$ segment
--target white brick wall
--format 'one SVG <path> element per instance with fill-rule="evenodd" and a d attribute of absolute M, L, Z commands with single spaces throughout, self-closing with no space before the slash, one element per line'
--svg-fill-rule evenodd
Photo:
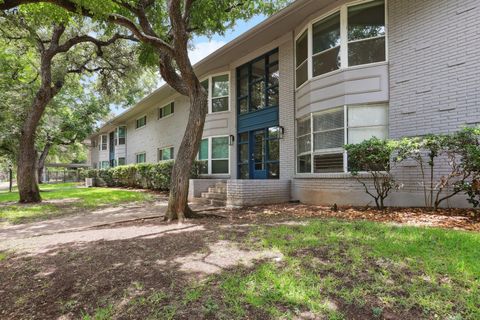
<path fill-rule="evenodd" d="M 290 201 L 290 180 L 239 180 L 233 179 L 231 180 L 227 180 L 227 207 L 237 207 L 261 204 L 270 204 Z"/>
<path fill-rule="evenodd" d="M 290 34 L 287 42 L 285 42 L 279 46 L 279 75 L 280 79 L 279 86 L 279 122 L 280 126 L 284 127 L 284 134 L 283 139 L 280 140 L 280 179 L 291 179 L 295 173 L 295 103 L 294 99 L 295 95 L 294 90 L 295 84 L 293 32 L 292 34 Z"/>
<path fill-rule="evenodd" d="M 464 126 L 480 123 L 480 2 L 476 0 L 427 0 L 423 1 L 403 0 L 388 0 L 388 63 L 356 68 L 316 81 L 314 85 L 301 90 L 302 110 L 296 110 L 294 80 L 294 33 L 300 31 L 301 26 L 292 26 L 292 31 L 268 44 L 259 44 L 258 49 L 211 74 L 230 71 L 230 112 L 207 116 L 204 136 L 236 134 L 235 70 L 239 66 L 274 48 L 279 47 L 280 71 L 280 93 L 279 122 L 285 129 L 284 137 L 280 142 L 280 181 L 251 181 L 229 180 L 231 205 L 241 204 L 248 199 L 253 203 L 263 200 L 279 199 L 283 201 L 290 199 L 290 192 L 285 193 L 285 186 L 291 178 L 291 198 L 320 203 L 369 204 L 370 200 L 363 192 L 362 187 L 355 180 L 344 175 L 328 175 L 323 178 L 306 178 L 295 175 L 295 119 L 304 113 L 345 104 L 390 101 L 390 137 L 395 138 L 432 133 L 452 132 Z M 182 138 L 188 115 L 188 100 L 175 94 L 149 109 L 146 129 L 135 130 L 135 117 L 127 122 L 127 163 L 135 163 L 135 153 L 145 151 L 149 162 L 157 162 L 157 148 L 174 145 L 176 153 Z M 421 204 L 421 187 L 418 183 L 418 169 L 404 162 L 397 170 L 400 182 L 404 184 L 404 190 L 392 197 L 391 203 L 397 205 Z M 356 79 L 362 76 L 378 77 L 378 88 L 366 88 L 367 93 L 332 98 L 332 83 L 338 90 L 352 75 Z M 169 102 L 175 99 L 175 115 L 169 118 L 157 120 L 157 108 Z M 230 166 L 231 178 L 237 178 L 237 154 L 236 145 L 230 148 Z M 108 160 L 108 152 L 94 149 L 91 156 L 92 161 Z M 312 12 L 312 19 L 346 1 L 342 0 L 328 6 L 323 12 Z M 464 202 L 455 200 L 451 202 L 461 206 Z M 355 83 L 362 90 L 362 81 Z"/>

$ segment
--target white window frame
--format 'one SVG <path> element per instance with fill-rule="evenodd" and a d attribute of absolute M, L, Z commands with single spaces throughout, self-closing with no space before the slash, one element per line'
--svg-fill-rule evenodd
<path fill-rule="evenodd" d="M 208 114 L 218 114 L 227 113 L 231 111 L 231 105 L 230 101 L 231 97 L 231 77 L 230 72 L 224 72 L 220 73 L 214 74 L 208 76 L 208 77 L 201 78 L 200 83 L 205 82 L 203 81 L 208 80 Z M 227 102 L 228 100 L 228 108 L 227 110 L 214 112 L 212 111 L 213 91 L 213 83 L 212 79 L 215 77 L 222 76 L 227 74 L 228 78 L 228 96 L 214 97 L 217 98 L 215 99 L 228 97 Z"/>
<path fill-rule="evenodd" d="M 170 117 L 174 115 L 175 111 L 175 103 L 173 100 L 168 103 L 164 104 L 162 107 L 158 108 L 158 120 L 162 120 Z M 160 114 L 161 114 L 161 110 L 169 106 L 169 105 L 173 105 L 173 110 L 169 115 L 161 117 Z"/>
<path fill-rule="evenodd" d="M 147 125 L 147 114 L 145 114 L 141 116 L 137 118 L 136 118 L 135 123 L 135 127 L 136 129 L 134 130 L 138 130 L 146 127 Z M 145 117 L 145 124 L 143 126 L 139 127 L 137 127 L 137 121 Z"/>
<path fill-rule="evenodd" d="M 385 126 L 381 125 L 349 126 L 348 121 L 348 109 L 370 105 L 371 106 L 382 106 L 387 108 L 387 112 L 389 113 L 390 107 L 388 102 L 379 103 L 344 105 L 310 113 L 302 118 L 296 119 L 295 124 L 297 130 L 297 122 L 308 117 L 310 118 L 310 123 L 311 147 L 309 152 L 298 153 L 298 138 L 307 135 L 297 136 L 297 131 L 295 131 L 295 171 L 296 175 L 326 175 L 349 174 L 348 167 L 348 156 L 346 151 L 343 147 L 339 148 L 322 149 L 321 151 L 314 151 L 314 134 L 322 131 L 314 131 L 313 122 L 313 117 L 316 115 L 343 108 L 344 112 L 344 124 L 343 128 L 344 132 L 344 140 L 345 144 L 349 144 L 348 137 L 348 132 L 349 128 L 376 127 L 386 127 L 387 137 L 388 139 L 389 126 L 389 122 Z M 317 155 L 338 154 L 343 153 L 343 172 L 323 173 L 314 173 L 314 156 Z M 311 169 L 310 172 L 299 172 L 298 163 L 298 157 L 307 155 L 310 154 Z"/>
<path fill-rule="evenodd" d="M 100 137 L 101 140 L 99 146 L 99 150 L 102 151 L 107 151 L 108 149 L 108 135 L 106 134 L 102 134 Z M 104 142 L 105 139 L 105 143 Z M 105 144 L 105 148 L 104 147 Z"/>
<path fill-rule="evenodd" d="M 168 146 L 160 148 L 157 149 L 157 162 L 162 162 L 174 160 L 174 149 L 175 149 L 173 145 L 169 145 L 171 146 Z M 171 159 L 163 160 L 161 159 L 160 154 L 161 150 L 162 151 L 168 149 L 172 149 L 171 155 Z"/>
<path fill-rule="evenodd" d="M 364 4 L 376 0 L 360 0 L 358 1 L 350 2 L 337 7 L 329 11 L 310 21 L 305 27 L 301 29 L 295 37 L 294 42 L 295 51 L 293 55 L 296 63 L 296 41 L 302 36 L 305 31 L 307 31 L 308 44 L 307 71 L 307 80 L 299 86 L 296 85 L 297 81 L 295 72 L 295 80 L 296 90 L 298 90 L 314 79 L 322 78 L 348 69 L 362 68 L 366 66 L 373 66 L 388 63 L 389 59 L 389 49 L 388 45 L 389 35 L 388 0 L 385 0 L 385 61 L 371 63 L 352 66 L 348 66 L 348 8 L 354 6 Z M 340 12 L 340 68 L 336 70 L 313 77 L 313 25 L 338 12 Z M 295 66 L 295 71 L 297 70 L 296 65 Z"/>
<path fill-rule="evenodd" d="M 120 125 L 122 126 L 118 126 L 115 131 L 116 141 L 116 145 L 126 145 L 127 131 L 127 126 L 125 125 Z M 120 138 L 119 133 L 120 127 L 123 127 L 125 132 L 125 137 L 124 135 L 125 142 L 124 144 L 120 144 L 120 140 L 119 140 Z"/>
<path fill-rule="evenodd" d="M 135 164 L 147 163 L 146 152 L 144 151 L 136 153 L 135 154 Z M 144 160 L 146 161 L 142 162 L 138 162 L 138 156 L 143 154 L 145 159 Z"/>
<path fill-rule="evenodd" d="M 216 135 L 214 136 L 204 137 L 203 136 L 201 140 L 208 139 L 208 159 L 206 160 L 200 160 L 199 157 L 199 153 L 197 156 L 197 160 L 202 161 L 207 161 L 207 173 L 203 174 L 199 174 L 202 176 L 223 176 L 230 175 L 230 167 L 231 163 L 230 159 L 231 151 L 231 146 L 232 145 L 228 144 L 228 157 L 226 158 L 220 158 L 212 159 L 213 150 L 212 145 L 212 138 L 227 138 L 227 141 L 229 141 L 229 135 Z M 227 160 L 228 162 L 228 172 L 226 173 L 212 173 L 212 160 Z"/>
<path fill-rule="evenodd" d="M 110 162 L 108 161 L 100 161 L 99 164 L 99 169 L 106 169 L 110 168 Z M 103 164 L 106 163 L 106 165 L 104 168 Z"/>
<path fill-rule="evenodd" d="M 119 163 L 119 159 L 122 158 L 125 160 L 125 164 L 124 165 L 128 164 L 127 163 L 127 160 L 125 156 L 121 157 L 117 157 L 116 159 L 116 162 L 117 166 L 121 166 Z"/>

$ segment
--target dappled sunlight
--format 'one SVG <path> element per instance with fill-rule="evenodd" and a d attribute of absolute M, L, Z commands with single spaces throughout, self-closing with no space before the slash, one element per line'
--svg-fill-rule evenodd
<path fill-rule="evenodd" d="M 222 240 L 208 245 L 208 250 L 204 253 L 200 252 L 174 259 L 173 262 L 180 264 L 180 270 L 189 273 L 193 273 L 197 276 L 203 276 L 220 272 L 225 269 L 233 266 L 240 265 L 249 267 L 253 266 L 253 262 L 258 260 L 271 259 L 277 262 L 283 260 L 283 255 L 279 252 L 275 250 L 264 250 L 260 251 L 240 249 L 237 244 L 230 241 Z"/>
<path fill-rule="evenodd" d="M 69 244 L 77 245 L 91 242 L 102 241 L 110 241 L 140 238 L 152 238 L 161 237 L 162 235 L 174 232 L 189 232 L 203 230 L 202 226 L 190 224 L 178 225 L 170 224 L 172 225 L 156 225 L 134 226 L 120 227 L 68 232 L 45 235 L 29 238 L 14 239 L 8 242 L 6 247 L 5 243 L 0 243 L 0 251 L 7 250 L 13 250 L 24 253 L 35 254 L 41 254 L 57 248 L 62 245 Z"/>

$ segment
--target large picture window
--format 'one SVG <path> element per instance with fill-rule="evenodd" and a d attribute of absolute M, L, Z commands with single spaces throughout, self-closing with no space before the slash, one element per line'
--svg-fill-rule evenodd
<path fill-rule="evenodd" d="M 278 107 L 279 101 L 279 93 L 278 89 L 279 83 L 278 49 L 275 50 L 244 65 L 237 69 L 237 103 L 239 115 L 264 109 L 270 107 Z"/>
<path fill-rule="evenodd" d="M 348 65 L 352 66 L 377 62 L 381 61 L 385 61 L 386 57 L 385 42 L 385 6 L 383 0 L 368 2 L 364 4 L 348 7 Z"/>
<path fill-rule="evenodd" d="M 317 76 L 323 74 L 336 70 L 340 68 L 340 13 L 337 13 L 321 21 L 314 24 L 312 28 L 313 38 L 312 62 L 313 66 L 313 76 Z"/>
<path fill-rule="evenodd" d="M 208 105 L 209 113 L 214 113 L 228 111 L 229 109 L 229 94 L 230 90 L 229 83 L 229 74 L 222 74 L 224 75 L 211 76 L 201 82 L 201 84 L 205 89 L 208 93 Z"/>
<path fill-rule="evenodd" d="M 297 121 L 297 173 L 321 173 L 346 172 L 346 155 L 343 147 L 347 143 L 353 144 L 359 143 L 372 137 L 383 139 L 388 138 L 388 105 L 363 105 L 345 106 L 311 114 Z"/>
<path fill-rule="evenodd" d="M 198 156 L 198 159 L 200 163 L 200 173 L 209 175 L 214 174 L 229 174 L 229 136 L 222 136 L 220 137 L 210 137 L 202 139 Z"/>
<path fill-rule="evenodd" d="M 379 62 L 386 61 L 386 31 L 385 0 L 373 0 L 355 5 L 344 5 L 332 14 L 308 25 L 305 31 L 299 34 L 296 41 L 296 84 L 297 88 L 307 81 L 311 77 L 319 76 L 342 68 Z M 311 52 L 311 60 L 309 55 Z"/>

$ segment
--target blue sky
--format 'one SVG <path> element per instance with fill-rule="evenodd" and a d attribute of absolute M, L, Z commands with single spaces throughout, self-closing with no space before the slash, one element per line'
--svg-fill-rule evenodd
<path fill-rule="evenodd" d="M 192 62 L 195 63 L 199 61 L 227 43 L 250 29 L 264 20 L 267 17 L 263 15 L 258 15 L 247 21 L 238 21 L 234 28 L 226 32 L 223 36 L 219 35 L 215 35 L 210 39 L 204 36 L 195 38 L 193 41 L 195 48 L 191 51 L 189 55 Z M 117 107 L 112 107 L 112 111 L 116 116 L 125 110 L 125 109 Z M 159 83 L 159 86 L 163 85 L 163 81 Z"/>
<path fill-rule="evenodd" d="M 211 40 L 217 41 L 221 41 L 228 42 L 232 40 L 253 27 L 263 21 L 266 17 L 263 15 L 258 15 L 247 21 L 239 21 L 233 30 L 228 31 L 224 36 L 216 35 Z M 206 37 L 199 37 L 195 39 L 195 42 L 207 42 L 210 40 Z"/>

